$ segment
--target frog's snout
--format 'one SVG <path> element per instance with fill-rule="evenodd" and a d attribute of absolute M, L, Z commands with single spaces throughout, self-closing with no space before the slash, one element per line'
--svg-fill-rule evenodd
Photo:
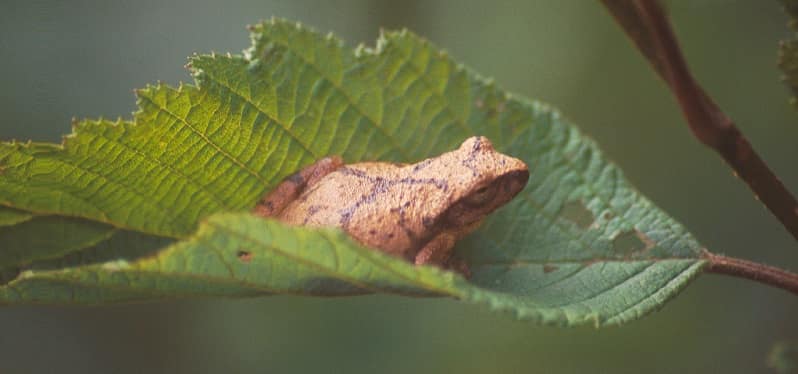
<path fill-rule="evenodd" d="M 506 175 L 510 178 L 514 180 L 518 181 L 522 184 L 525 185 L 527 182 L 529 178 L 529 170 L 527 169 L 523 169 L 519 170 L 512 171 Z"/>
<path fill-rule="evenodd" d="M 526 185 L 528 181 L 529 177 L 529 169 L 521 169 L 509 172 L 503 176 L 504 182 L 505 191 L 509 193 L 513 197 L 521 191 Z"/>

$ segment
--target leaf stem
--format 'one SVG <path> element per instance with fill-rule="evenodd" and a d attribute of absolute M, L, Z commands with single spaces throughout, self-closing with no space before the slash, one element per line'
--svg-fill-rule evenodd
<path fill-rule="evenodd" d="M 697 139 L 720 154 L 737 176 L 747 183 L 757 199 L 761 201 L 793 236 L 798 241 L 798 202 L 752 147 L 730 118 L 726 116 L 693 78 L 685 61 L 670 24 L 657 0 L 601 0 L 639 49 L 669 86 L 679 103 L 691 131 Z"/>
<path fill-rule="evenodd" d="M 708 251 L 703 250 L 701 258 L 707 260 L 708 264 L 704 269 L 706 272 L 729 275 L 731 276 L 753 280 L 765 284 L 786 290 L 794 294 L 798 295 L 798 275 L 782 269 L 746 260 L 714 254 Z"/>

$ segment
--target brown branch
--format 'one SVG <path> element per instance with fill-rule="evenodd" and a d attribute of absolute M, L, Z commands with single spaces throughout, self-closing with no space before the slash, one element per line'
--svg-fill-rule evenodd
<path fill-rule="evenodd" d="M 765 284 L 786 290 L 794 294 L 798 295 L 798 274 L 792 273 L 785 270 L 746 260 L 718 255 L 704 250 L 701 257 L 709 262 L 704 271 L 711 273 L 723 274 L 753 280 Z"/>
<path fill-rule="evenodd" d="M 733 122 L 726 116 L 693 78 L 682 55 L 674 34 L 662 8 L 656 0 L 601 0 L 605 5 L 658 73 L 669 86 L 679 103 L 692 133 L 704 144 L 718 152 L 739 178 L 746 182 L 755 195 L 779 220 L 790 233 L 798 240 L 798 202 L 755 151 Z"/>

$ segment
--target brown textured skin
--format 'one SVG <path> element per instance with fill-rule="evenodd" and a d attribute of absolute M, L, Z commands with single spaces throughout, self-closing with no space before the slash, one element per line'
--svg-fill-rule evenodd
<path fill-rule="evenodd" d="M 486 215 L 510 201 L 526 184 L 529 174 L 527 166 L 520 160 L 496 152 L 488 139 L 483 137 L 473 137 L 465 140 L 458 149 L 414 164 L 395 164 L 383 162 L 368 162 L 344 165 L 339 157 L 327 157 L 287 178 L 258 203 L 254 213 L 266 217 L 275 217 L 289 224 L 322 227 L 339 227 L 363 244 L 420 264 L 433 264 L 443 267 L 450 267 L 449 260 L 456 241 L 475 229 Z M 461 272 L 468 273 L 462 264 L 455 265 Z"/>

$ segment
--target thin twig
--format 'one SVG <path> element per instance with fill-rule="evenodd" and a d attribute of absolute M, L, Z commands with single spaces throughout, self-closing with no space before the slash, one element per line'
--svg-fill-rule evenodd
<path fill-rule="evenodd" d="M 709 263 L 703 270 L 712 273 L 723 274 L 741 278 L 745 278 L 786 290 L 794 294 L 798 295 L 798 274 L 792 273 L 782 269 L 746 260 L 719 255 L 704 251 L 701 256 Z"/>
<path fill-rule="evenodd" d="M 680 105 L 692 132 L 702 143 L 716 150 L 742 180 L 746 182 L 755 195 L 779 220 L 790 233 L 798 240 L 798 202 L 766 164 L 753 149 L 751 145 L 734 124 L 719 108 L 694 79 L 687 66 L 670 25 L 659 3 L 655 0 L 601 0 L 672 90 Z"/>

